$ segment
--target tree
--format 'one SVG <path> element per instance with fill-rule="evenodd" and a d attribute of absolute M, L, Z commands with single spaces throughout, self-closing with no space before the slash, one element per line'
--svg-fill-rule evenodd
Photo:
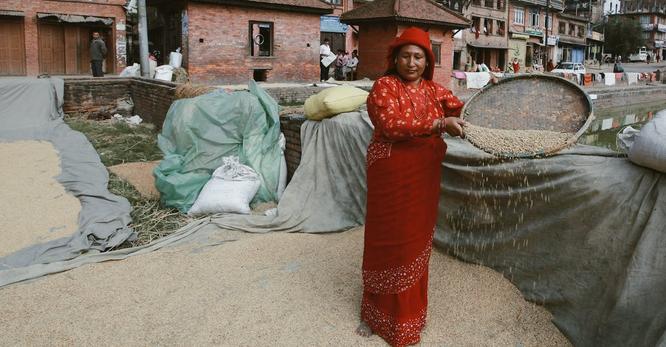
<path fill-rule="evenodd" d="M 615 56 L 620 55 L 627 58 L 631 53 L 636 52 L 638 48 L 644 45 L 644 39 L 642 35 L 642 29 L 638 21 L 629 17 L 621 16 L 609 16 L 608 22 L 605 25 L 605 51 L 612 52 Z"/>

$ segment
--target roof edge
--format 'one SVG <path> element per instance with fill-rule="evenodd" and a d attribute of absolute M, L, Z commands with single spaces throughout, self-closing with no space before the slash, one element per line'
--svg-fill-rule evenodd
<path fill-rule="evenodd" d="M 321 14 L 331 14 L 334 12 L 333 7 L 327 8 L 307 7 L 292 5 L 280 4 L 276 4 L 243 0 L 189 0 L 195 2 L 206 3 L 244 7 L 258 8 L 285 11 L 299 12 Z"/>

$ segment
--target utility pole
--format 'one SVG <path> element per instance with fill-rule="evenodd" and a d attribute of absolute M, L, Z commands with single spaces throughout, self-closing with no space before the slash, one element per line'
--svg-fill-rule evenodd
<path fill-rule="evenodd" d="M 142 76 L 145 78 L 150 78 L 150 69 L 148 47 L 148 30 L 147 21 L 146 0 L 138 0 L 138 8 L 139 30 L 140 59 Z"/>
<path fill-rule="evenodd" d="M 550 0 L 547 0 L 546 6 L 545 21 L 545 51 L 543 65 L 542 64 L 545 73 L 547 69 L 547 65 L 549 54 L 549 49 L 548 45 L 549 33 L 549 25 L 550 27 L 552 25 L 550 17 L 549 19 L 549 14 Z"/>

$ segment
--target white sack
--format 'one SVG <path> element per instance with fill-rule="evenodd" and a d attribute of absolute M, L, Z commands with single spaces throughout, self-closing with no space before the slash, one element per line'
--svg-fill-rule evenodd
<path fill-rule="evenodd" d="M 633 145 L 629 148 L 628 157 L 635 164 L 653 169 L 661 172 L 666 173 L 666 110 L 658 112 L 653 119 L 644 125 L 639 133 L 635 135 Z"/>
<path fill-rule="evenodd" d="M 221 213 L 232 213 L 249 214 L 251 211 L 249 204 L 252 200 L 257 192 L 261 184 L 259 176 L 253 169 L 248 166 L 240 164 L 238 157 L 233 156 L 223 158 L 223 165 L 215 170 L 211 178 L 206 184 L 200 193 L 197 199 L 188 212 L 189 215 L 195 215 Z"/>

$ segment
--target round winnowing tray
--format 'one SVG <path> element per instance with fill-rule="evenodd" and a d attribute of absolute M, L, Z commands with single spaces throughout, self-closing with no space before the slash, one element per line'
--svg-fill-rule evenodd
<path fill-rule="evenodd" d="M 528 158 L 548 156 L 574 144 L 590 125 L 594 117 L 592 102 L 585 92 L 578 86 L 562 78 L 549 75 L 520 75 L 503 79 L 499 83 L 488 85 L 471 97 L 463 108 L 461 117 L 471 124 L 466 130 L 467 138 L 473 145 L 487 152 L 500 157 L 521 158 Z"/>

